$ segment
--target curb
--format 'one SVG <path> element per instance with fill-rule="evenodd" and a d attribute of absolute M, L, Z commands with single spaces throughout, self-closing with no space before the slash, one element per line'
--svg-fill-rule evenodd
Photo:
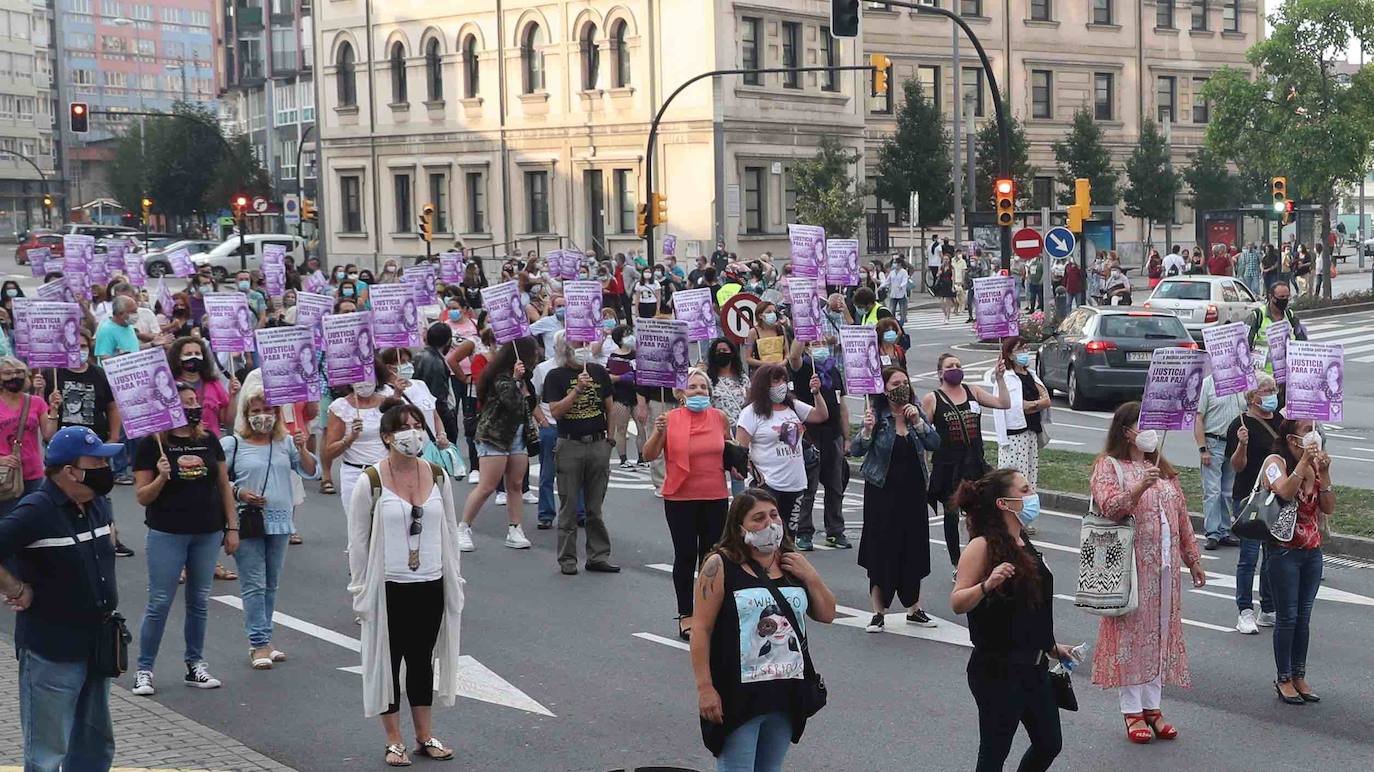
<path fill-rule="evenodd" d="M 1293 312 L 1302 318 L 1317 318 L 1374 310 L 1374 302 L 1364 302 L 1337 306 L 1329 306 L 1304 310 L 1297 310 Z"/>
<path fill-rule="evenodd" d="M 1356 536 L 1349 536 L 1333 533 L 1323 534 L 1323 550 L 1333 554 L 1374 560 L 1374 539 Z M 1089 503 L 1089 497 L 1077 494 L 1042 490 L 1039 493 L 1042 501 L 1048 508 L 1061 510 L 1072 513 L 1086 513 Z M 1203 517 L 1196 513 L 1190 513 L 1195 531 L 1200 533 L 1203 526 Z"/>

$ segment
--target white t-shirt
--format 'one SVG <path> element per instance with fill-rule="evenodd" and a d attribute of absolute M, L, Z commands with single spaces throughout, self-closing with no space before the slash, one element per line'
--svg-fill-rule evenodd
<path fill-rule="evenodd" d="M 903 268 L 898 268 L 888 273 L 889 294 L 892 299 L 906 298 L 908 292 L 909 274 Z"/>
<path fill-rule="evenodd" d="M 931 247 L 928 253 L 928 268 L 939 268 L 941 264 L 943 256 L 943 246 L 941 242 L 937 241 Z"/>
<path fill-rule="evenodd" d="M 404 398 L 412 404 L 422 412 L 426 424 L 432 432 L 437 433 L 434 424 L 434 412 L 437 405 L 437 401 L 424 382 L 419 380 L 411 380 L 404 393 Z M 390 396 L 395 393 L 391 386 L 384 386 L 377 392 L 383 396 Z"/>
<path fill-rule="evenodd" d="M 1181 254 L 1171 253 L 1163 258 L 1162 268 L 1163 276 L 1183 275 L 1187 267 L 1186 261 Z"/>
<path fill-rule="evenodd" d="M 434 485 L 422 508 L 423 514 L 420 520 L 422 531 L 416 536 L 409 536 L 412 519 L 412 506 L 383 485 L 377 504 L 383 531 L 386 582 L 412 583 L 436 580 L 442 577 L 442 523 L 444 516 L 442 498 L 438 485 Z M 412 547 L 419 550 L 419 568 L 413 572 L 409 567 L 409 551 Z M 359 479 L 359 485 L 366 485 L 367 481 Z"/>
<path fill-rule="evenodd" d="M 544 382 L 548 373 L 558 365 L 554 358 L 550 357 L 537 365 L 531 374 L 531 381 L 536 394 L 542 395 Z M 552 425 L 556 425 L 556 420 L 551 411 L 550 405 L 541 399 L 539 407 L 545 418 Z"/>
<path fill-rule="evenodd" d="M 377 407 L 357 411 L 345 398 L 332 400 L 327 410 L 342 421 L 346 437 L 353 419 L 361 413 L 363 429 L 360 435 L 341 455 L 341 460 L 353 465 L 369 465 L 377 463 L 385 457 L 386 449 L 380 438 L 379 429 L 381 413 Z"/>
<path fill-rule="evenodd" d="M 658 289 L 658 284 L 641 282 L 635 286 L 636 295 L 638 303 L 643 304 L 656 303 L 655 291 Z"/>
<path fill-rule="evenodd" d="M 794 408 L 775 406 L 769 418 L 761 418 L 751 406 L 744 406 L 739 415 L 738 426 L 751 436 L 750 458 L 761 474 L 766 485 L 776 491 L 793 492 L 805 490 L 807 481 L 801 444 L 803 424 L 812 411 L 812 406 L 794 399 Z"/>

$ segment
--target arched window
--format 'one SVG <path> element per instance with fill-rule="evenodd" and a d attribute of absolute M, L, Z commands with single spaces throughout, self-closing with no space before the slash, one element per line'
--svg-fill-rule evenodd
<path fill-rule="evenodd" d="M 405 54 L 404 45 L 398 41 L 392 45 L 390 55 L 390 70 L 392 94 L 392 104 L 406 103 L 408 99 Z"/>
<path fill-rule="evenodd" d="M 588 23 L 583 28 L 580 38 L 580 46 L 582 65 L 583 90 L 591 90 L 596 88 L 600 61 L 600 52 L 599 45 L 596 39 L 597 31 L 595 24 Z"/>
<path fill-rule="evenodd" d="M 473 98 L 478 96 L 480 83 L 479 76 L 479 61 L 476 36 L 470 35 L 464 40 L 462 47 L 464 82 L 464 98 Z"/>
<path fill-rule="evenodd" d="M 613 87 L 618 88 L 629 86 L 631 80 L 630 55 L 625 42 L 627 27 L 626 21 L 618 20 L 611 27 L 610 44 L 614 70 Z"/>
<path fill-rule="evenodd" d="M 356 83 L 355 56 L 351 43 L 345 42 L 340 45 L 336 63 L 337 67 L 336 78 L 338 107 L 356 107 Z"/>
<path fill-rule="evenodd" d="M 426 47 L 425 57 L 427 90 L 427 97 L 430 102 L 443 101 L 442 65 L 440 55 L 440 45 L 438 39 L 431 39 Z"/>
<path fill-rule="evenodd" d="M 544 44 L 544 38 L 541 29 L 537 23 L 531 23 L 526 28 L 521 40 L 521 57 L 523 76 L 523 93 L 529 94 L 544 90 L 545 85 L 544 78 L 543 55 L 540 49 Z"/>

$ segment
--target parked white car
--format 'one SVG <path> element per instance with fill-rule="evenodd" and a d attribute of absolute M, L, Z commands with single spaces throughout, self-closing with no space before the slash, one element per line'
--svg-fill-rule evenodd
<path fill-rule="evenodd" d="M 187 239 L 176 241 L 162 248 L 152 250 L 146 253 L 144 260 L 145 270 L 147 275 L 154 278 L 171 275 L 171 266 L 167 256 L 171 252 L 177 249 L 184 248 L 193 256 L 207 253 L 221 244 L 217 241 Z"/>
<path fill-rule="evenodd" d="M 226 277 L 240 270 L 253 270 L 260 266 L 263 247 L 269 244 L 278 244 L 287 247 L 287 255 L 292 257 L 297 265 L 303 264 L 305 259 L 305 240 L 297 236 L 286 234 L 249 234 L 242 238 L 235 236 L 204 254 L 192 255 L 192 261 L 198 266 L 209 265 L 217 281 L 222 281 Z"/>
<path fill-rule="evenodd" d="M 1164 278 L 1142 305 L 1146 309 L 1172 312 L 1178 317 L 1195 340 L 1202 341 L 1202 330 L 1207 327 L 1246 320 L 1259 301 L 1242 281 L 1230 276 L 1188 275 Z"/>

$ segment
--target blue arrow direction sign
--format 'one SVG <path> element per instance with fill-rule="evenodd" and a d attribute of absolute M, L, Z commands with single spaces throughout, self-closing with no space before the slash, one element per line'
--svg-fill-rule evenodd
<path fill-rule="evenodd" d="M 1055 227 L 1046 233 L 1044 250 L 1053 258 L 1059 258 L 1066 257 L 1072 254 L 1076 245 L 1076 238 L 1071 231 L 1063 227 Z"/>

